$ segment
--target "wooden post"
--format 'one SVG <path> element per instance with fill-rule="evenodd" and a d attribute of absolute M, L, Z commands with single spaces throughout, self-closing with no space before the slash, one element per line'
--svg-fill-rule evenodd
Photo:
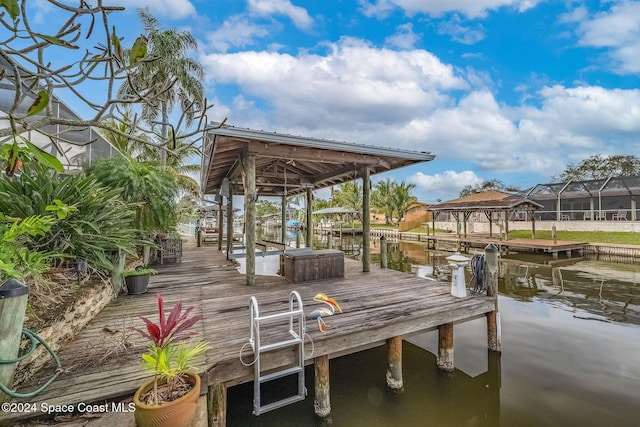
<path fill-rule="evenodd" d="M 230 195 L 227 199 L 227 256 L 228 260 L 233 252 L 233 198 L 231 186 L 229 188 Z"/>
<path fill-rule="evenodd" d="M 227 390 L 225 385 L 221 383 L 208 386 L 207 401 L 208 425 L 210 427 L 225 427 L 226 423 Z"/>
<path fill-rule="evenodd" d="M 370 172 L 368 166 L 364 166 L 362 169 L 363 189 L 363 245 L 362 252 L 363 272 L 370 272 Z"/>
<path fill-rule="evenodd" d="M 439 340 L 437 363 L 438 368 L 447 372 L 452 372 L 454 369 L 454 352 L 453 329 L 453 323 L 446 323 L 438 326 Z"/>
<path fill-rule="evenodd" d="M 490 211 L 489 214 L 489 236 L 490 238 L 493 237 L 493 211 Z"/>
<path fill-rule="evenodd" d="M 387 244 L 386 237 L 381 235 L 380 240 L 380 267 L 384 269 L 388 268 L 387 267 L 388 261 Z"/>
<path fill-rule="evenodd" d="M 531 213 L 531 217 L 532 233 L 532 239 L 534 240 L 536 239 L 536 235 L 535 220 L 534 212 L 532 209 Z"/>
<path fill-rule="evenodd" d="M 219 210 L 218 215 L 218 219 L 217 223 L 218 227 L 218 250 L 221 251 L 222 249 L 222 244 L 224 228 L 223 227 L 224 217 L 223 212 L 222 199 L 220 198 Z"/>
<path fill-rule="evenodd" d="M 317 417 L 324 418 L 329 416 L 331 411 L 330 400 L 329 362 L 328 354 L 315 358 L 314 362 L 315 372 L 315 389 L 314 410 Z"/>
<path fill-rule="evenodd" d="M 25 285 L 15 279 L 9 279 L 0 285 L 0 360 L 7 361 L 16 359 L 19 353 L 23 325 L 28 298 L 29 288 Z M 14 373 L 17 364 L 0 364 L 0 381 L 9 388 L 12 388 Z M 12 398 L 0 391 L 0 402 L 7 402 Z"/>
<path fill-rule="evenodd" d="M 307 188 L 306 193 L 306 204 L 307 208 L 306 223 L 306 247 L 311 248 L 313 247 L 313 223 L 312 219 L 313 205 L 313 188 Z"/>
<path fill-rule="evenodd" d="M 487 324 L 488 348 L 493 351 L 501 352 L 501 337 L 500 316 L 498 310 L 498 280 L 499 276 L 498 253 L 498 249 L 494 244 L 490 244 L 485 247 L 486 274 L 487 284 L 487 296 L 494 297 L 495 310 L 491 312 L 487 313 Z"/>
<path fill-rule="evenodd" d="M 286 188 L 284 188 L 283 194 L 281 200 L 281 243 L 286 245 L 286 208 L 287 204 L 286 199 Z"/>
<path fill-rule="evenodd" d="M 248 153 L 242 157 L 242 165 L 245 195 L 245 227 L 246 267 L 246 284 L 252 287 L 255 283 L 255 278 L 256 274 L 255 267 L 256 256 L 255 252 L 256 244 L 256 202 L 257 196 L 255 174 L 255 164 L 256 154 Z M 283 228 L 286 225 L 282 224 Z"/>
<path fill-rule="evenodd" d="M 402 337 L 396 336 L 387 340 L 389 346 L 388 355 L 388 365 L 386 373 L 386 379 L 387 387 L 392 391 L 396 393 L 402 393 L 403 389 L 402 358 Z"/>

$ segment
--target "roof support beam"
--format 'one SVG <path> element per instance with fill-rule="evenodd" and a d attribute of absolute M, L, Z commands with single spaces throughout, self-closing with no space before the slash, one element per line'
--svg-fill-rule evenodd
<path fill-rule="evenodd" d="M 249 152 L 253 153 L 262 157 L 281 158 L 289 158 L 304 161 L 313 161 L 325 163 L 344 163 L 371 164 L 380 165 L 388 169 L 392 168 L 390 163 L 380 157 L 356 153 L 342 152 L 325 150 L 307 147 L 289 146 L 256 142 L 252 142 L 248 147 Z"/>

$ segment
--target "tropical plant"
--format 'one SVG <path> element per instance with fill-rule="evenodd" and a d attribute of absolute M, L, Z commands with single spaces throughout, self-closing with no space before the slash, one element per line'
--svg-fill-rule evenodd
<path fill-rule="evenodd" d="M 390 179 L 392 178 L 388 178 L 385 180 L 377 183 L 371 195 L 371 206 L 385 214 L 385 224 L 390 225 L 393 216 L 394 208 L 392 196 L 393 194 L 395 182 Z"/>
<path fill-rule="evenodd" d="M 177 186 L 171 174 L 162 170 L 155 164 L 148 162 L 138 162 L 128 158 L 120 157 L 100 160 L 87 169 L 87 174 L 91 175 L 102 185 L 108 188 L 120 190 L 121 199 L 135 207 L 135 218 L 132 224 L 134 228 L 142 231 L 146 237 L 154 238 L 156 234 L 166 235 L 175 229 L 178 217 L 176 203 Z"/>
<path fill-rule="evenodd" d="M 202 65 L 194 59 L 187 56 L 189 51 L 197 49 L 197 43 L 194 37 L 187 31 L 168 30 L 162 29 L 157 19 L 152 16 L 148 9 L 138 9 L 138 14 L 143 24 L 146 35 L 148 54 L 151 59 L 140 65 L 129 79 L 124 82 L 118 92 L 123 96 L 144 92 L 153 102 L 144 103 L 142 109 L 142 116 L 150 123 L 156 123 L 160 118 L 161 130 L 161 145 L 165 146 L 169 140 L 169 116 L 175 104 L 179 103 L 181 109 L 184 114 L 186 125 L 190 126 L 195 117 L 197 111 L 204 108 L 204 88 L 202 84 L 204 73 Z M 162 166 L 165 167 L 166 153 L 165 148 L 175 149 L 175 143 L 173 147 L 164 147 L 161 151 Z M 174 126 L 172 138 L 175 142 L 176 130 Z"/>
<path fill-rule="evenodd" d="M 355 181 L 349 181 L 338 186 L 338 188 L 333 191 L 332 200 L 332 205 L 352 209 L 357 211 L 361 211 L 363 198 L 362 191 L 362 187 Z"/>
<path fill-rule="evenodd" d="M 402 220 L 410 205 L 417 201 L 416 197 L 411 195 L 411 190 L 415 188 L 415 184 L 408 184 L 404 182 L 400 182 L 402 183 L 393 185 L 393 190 L 391 196 L 391 205 L 393 208 L 393 212 L 397 214 L 398 221 Z"/>
<path fill-rule="evenodd" d="M 36 216 L 49 211 L 62 218 L 54 223 L 46 233 L 33 236 L 24 244 L 30 252 L 57 253 L 70 257 L 80 256 L 96 269 L 108 271 L 113 270 L 113 261 L 110 255 L 120 252 L 135 254 L 135 246 L 142 243 L 136 238 L 137 231 L 133 228 L 134 212 L 132 207 L 124 203 L 119 196 L 120 188 L 107 189 L 99 185 L 95 178 L 82 174 L 63 176 L 37 163 L 29 163 L 24 166 L 24 171 L 21 175 L 10 180 L 0 180 L 0 212 L 15 218 L 26 218 Z M 73 214 L 65 215 L 70 208 L 74 208 Z"/>
<path fill-rule="evenodd" d="M 150 340 L 150 347 L 142 356 L 145 368 L 154 374 L 154 383 L 153 390 L 148 399 L 145 403 L 154 405 L 173 400 L 180 396 L 175 396 L 177 389 L 184 385 L 184 373 L 193 368 L 191 365 L 193 360 L 211 347 L 207 343 L 191 341 L 190 328 L 201 319 L 201 315 L 191 315 L 193 307 L 188 308 L 183 313 L 181 300 L 176 303 L 168 316 L 165 315 L 163 298 L 159 293 L 157 297 L 158 307 L 158 322 L 154 323 L 146 317 L 140 317 L 146 326 L 146 331 L 135 328 L 141 335 Z M 167 382 L 164 390 L 160 390 L 159 385 L 160 380 Z"/>
<path fill-rule="evenodd" d="M 127 270 L 122 273 L 123 278 L 124 277 L 129 277 L 147 275 L 153 275 L 157 274 L 157 270 L 156 270 L 152 268 L 144 268 L 140 266 L 133 269 Z"/>
<path fill-rule="evenodd" d="M 0 282 L 10 277 L 25 281 L 40 281 L 44 272 L 50 268 L 51 259 L 59 254 L 44 252 L 34 252 L 29 250 L 28 245 L 32 238 L 38 236 L 44 236 L 55 222 L 54 216 L 33 216 L 25 218 L 12 218 L 0 213 Z"/>

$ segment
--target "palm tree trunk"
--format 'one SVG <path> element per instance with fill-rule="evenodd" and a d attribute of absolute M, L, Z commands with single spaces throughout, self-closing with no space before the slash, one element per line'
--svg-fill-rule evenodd
<path fill-rule="evenodd" d="M 167 156 L 166 147 L 168 140 L 168 114 L 167 112 L 168 106 L 166 102 L 161 102 L 162 114 L 162 126 L 161 131 L 162 143 L 163 147 L 161 148 L 160 153 L 161 169 L 164 170 L 166 169 L 167 160 Z"/>

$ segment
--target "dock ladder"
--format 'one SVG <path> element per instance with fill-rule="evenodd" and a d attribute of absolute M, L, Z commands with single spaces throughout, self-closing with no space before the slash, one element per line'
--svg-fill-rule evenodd
<path fill-rule="evenodd" d="M 250 302 L 250 344 L 253 350 L 255 359 L 254 366 L 255 379 L 254 384 L 254 405 L 253 414 L 258 415 L 305 399 L 306 395 L 304 368 L 304 324 L 305 320 L 301 298 L 297 291 L 292 291 L 289 296 L 289 311 L 263 316 L 259 315 L 257 299 L 252 295 Z M 297 375 L 297 394 L 285 398 L 265 405 L 261 401 L 261 384 L 293 374 Z M 297 363 L 293 366 L 263 375 L 261 371 L 261 354 L 267 352 L 287 347 L 297 347 Z M 289 329 L 286 334 L 286 339 L 266 344 L 261 343 L 261 328 L 270 322 L 279 321 L 288 320 Z"/>

